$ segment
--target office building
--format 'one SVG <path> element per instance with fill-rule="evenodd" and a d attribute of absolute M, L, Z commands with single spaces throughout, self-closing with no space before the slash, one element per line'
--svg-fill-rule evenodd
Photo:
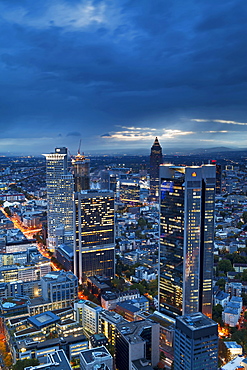
<path fill-rule="evenodd" d="M 159 357 L 159 324 L 149 320 L 143 320 L 139 321 L 121 323 L 116 325 L 116 339 L 115 352 L 116 366 L 118 370 L 131 370 L 133 366 L 132 362 L 138 360 L 142 359 L 146 359 L 153 367 L 158 365 Z"/>
<path fill-rule="evenodd" d="M 68 360 L 68 359 L 63 350 L 58 349 L 51 353 L 47 355 L 47 359 L 45 363 L 37 366 L 34 366 L 26 367 L 25 370 L 48 370 L 46 369 L 53 370 L 61 370 L 59 369 L 68 370 L 72 370 L 72 369 Z"/>
<path fill-rule="evenodd" d="M 176 318 L 175 338 L 174 349 L 174 370 L 218 370 L 218 324 L 213 321 L 201 313 L 200 312 L 182 316 Z"/>
<path fill-rule="evenodd" d="M 100 332 L 99 331 L 99 316 L 100 314 L 103 310 L 103 308 L 96 304 L 90 301 L 84 300 L 80 300 L 74 304 L 74 309 L 76 313 L 76 318 L 77 320 L 82 326 L 86 331 L 92 334 Z"/>
<path fill-rule="evenodd" d="M 67 307 L 72 305 L 78 294 L 78 280 L 76 276 L 71 272 L 66 272 L 62 270 L 60 271 L 53 271 L 41 278 L 42 296 L 43 299 L 52 303 L 60 301 L 63 307 Z"/>
<path fill-rule="evenodd" d="M 63 227 L 66 232 L 72 233 L 73 227 L 73 205 L 72 196 L 74 188 L 74 182 L 72 174 L 68 174 L 68 161 L 67 148 L 63 147 L 61 148 L 55 148 L 55 153 L 45 154 L 46 160 L 46 175 L 47 197 L 47 212 L 48 234 L 48 243 L 51 249 L 55 248 L 58 242 L 62 242 L 65 240 L 60 240 L 59 236 L 56 232 L 56 229 Z"/>
<path fill-rule="evenodd" d="M 120 201 L 130 206 L 136 206 L 141 205 L 140 196 L 140 187 L 139 180 L 121 180 L 120 183 L 120 187 L 119 191 L 120 195 Z"/>
<path fill-rule="evenodd" d="M 158 138 L 156 137 L 152 147 L 151 146 L 150 163 L 150 199 L 156 201 L 159 199 L 159 165 L 163 163 L 162 148 L 159 143 Z"/>
<path fill-rule="evenodd" d="M 159 280 L 159 299 L 161 312 L 173 316 L 201 312 L 208 316 L 212 315 L 212 283 L 214 228 L 215 171 L 215 165 L 190 166 L 180 167 L 168 165 L 160 165 L 160 240 L 159 257 L 160 261 Z"/>
<path fill-rule="evenodd" d="M 90 160 L 86 158 L 82 153 L 81 155 L 78 151 L 78 154 L 73 158 L 72 159 L 72 167 L 74 178 L 74 188 L 75 192 L 79 192 L 82 190 L 89 190 L 90 188 Z"/>
<path fill-rule="evenodd" d="M 106 348 L 103 346 L 102 346 L 95 348 L 91 349 L 81 352 L 80 357 L 80 369 L 83 370 L 112 370 L 114 369 L 113 364 L 113 358 Z"/>
<path fill-rule="evenodd" d="M 115 238 L 114 215 L 114 194 L 112 191 L 96 190 L 89 190 L 74 194 L 74 272 L 81 282 L 85 276 L 102 275 L 110 278 L 114 277 L 115 261 Z"/>
<path fill-rule="evenodd" d="M 215 160 L 211 160 L 211 164 L 214 164 L 216 167 L 216 194 L 221 194 L 222 190 L 222 165 L 216 162 L 218 161 Z"/>

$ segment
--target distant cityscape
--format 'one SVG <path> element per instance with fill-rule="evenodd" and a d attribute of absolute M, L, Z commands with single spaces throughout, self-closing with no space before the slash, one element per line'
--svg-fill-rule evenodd
<path fill-rule="evenodd" d="M 51 148 L 51 152 L 38 157 L 28 156 L 0 156 L 0 367 L 5 370 L 58 370 L 146 370 L 169 369 L 182 370 L 247 369 L 247 151 L 199 151 L 191 153 L 164 154 L 165 143 L 154 137 L 149 156 L 143 155 L 87 156 L 79 149 L 77 155 L 71 155 L 67 147 Z"/>

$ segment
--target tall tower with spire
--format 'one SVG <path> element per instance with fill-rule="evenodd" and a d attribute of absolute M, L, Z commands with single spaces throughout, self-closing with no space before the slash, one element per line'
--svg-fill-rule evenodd
<path fill-rule="evenodd" d="M 158 200 L 159 194 L 159 165 L 163 163 L 162 148 L 159 143 L 157 136 L 151 148 L 150 161 L 150 199 L 156 201 L 154 200 Z"/>

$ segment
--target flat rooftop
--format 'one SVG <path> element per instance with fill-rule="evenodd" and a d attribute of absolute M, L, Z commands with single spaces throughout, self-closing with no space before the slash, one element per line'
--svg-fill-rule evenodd
<path fill-rule="evenodd" d="M 39 329 L 56 323 L 60 321 L 60 317 L 56 315 L 52 312 L 50 311 L 46 311 L 46 312 L 36 315 L 32 316 L 27 319 L 29 323 L 30 323 L 35 327 Z"/>
<path fill-rule="evenodd" d="M 110 354 L 104 346 L 102 346 L 90 350 L 86 350 L 80 353 L 86 363 L 88 364 L 92 363 L 97 359 L 102 358 L 102 361 L 104 361 L 104 357 L 108 357 L 111 356 Z"/>
<path fill-rule="evenodd" d="M 177 320 L 180 321 L 192 330 L 197 330 L 203 328 L 210 327 L 208 326 L 216 325 L 216 323 L 212 320 L 206 316 L 199 312 L 193 314 L 181 316 L 182 317 L 177 317 Z"/>

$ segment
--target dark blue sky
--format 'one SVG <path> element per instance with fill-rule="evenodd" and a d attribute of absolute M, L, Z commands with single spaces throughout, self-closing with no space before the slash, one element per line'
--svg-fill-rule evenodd
<path fill-rule="evenodd" d="M 48 0 L 0 0 L 0 63 L 1 93 L 0 97 L 1 147 L 0 152 L 30 153 L 37 154 L 53 150 L 55 146 L 67 145 L 72 152 L 76 152 L 80 138 L 85 152 L 143 148 L 149 149 L 157 134 L 165 153 L 167 148 L 192 148 L 212 146 L 247 147 L 246 84 L 247 38 L 246 25 L 247 5 L 246 0 L 116 0 L 108 1 Z"/>

